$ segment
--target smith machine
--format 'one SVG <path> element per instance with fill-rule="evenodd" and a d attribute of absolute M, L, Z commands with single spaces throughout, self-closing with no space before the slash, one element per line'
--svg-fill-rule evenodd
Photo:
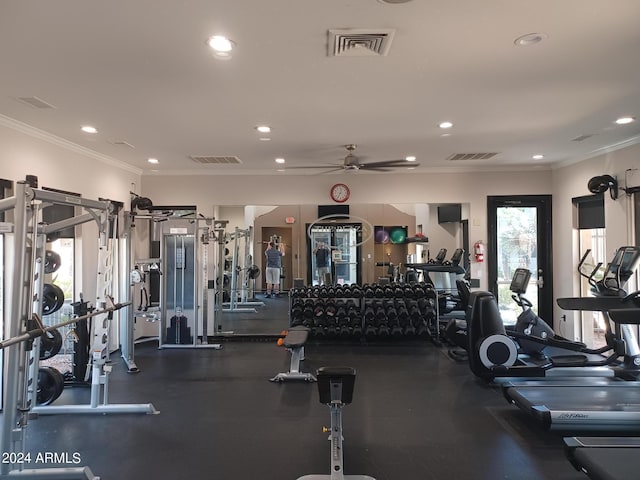
<path fill-rule="evenodd" d="M 112 214 L 113 203 L 105 200 L 97 201 L 31 188 L 24 182 L 16 182 L 14 196 L 0 200 L 0 211 L 12 211 L 11 221 L 1 223 L 4 240 L 5 272 L 12 272 L 10 281 L 5 282 L 5 303 L 3 340 L 0 344 L 4 354 L 4 373 L 2 377 L 4 400 L 0 440 L 0 449 L 9 461 L 0 463 L 0 478 L 53 479 L 98 479 L 88 467 L 27 469 L 19 457 L 28 451 L 26 445 L 26 430 L 31 414 L 116 413 L 159 413 L 152 404 L 109 404 L 108 399 L 108 384 L 111 367 L 109 360 L 110 325 L 115 313 L 127 304 L 115 304 L 113 300 L 114 240 L 109 238 L 109 221 L 115 222 L 111 231 L 117 232 L 117 216 Z M 48 302 L 43 293 L 46 258 L 46 235 L 52 233 L 94 221 L 98 229 L 98 253 L 95 310 L 49 327 L 44 326 L 41 319 Z M 61 327 L 88 319 L 92 319 L 89 335 L 91 353 L 88 366 L 91 385 L 90 403 L 86 405 L 37 405 L 40 350 L 45 334 Z M 41 213 L 43 209 L 55 204 L 82 208 L 83 214 L 47 225 L 43 223 Z"/>
<path fill-rule="evenodd" d="M 225 244 L 232 244 L 231 260 L 224 259 L 226 283 L 228 283 L 229 297 L 224 299 L 224 311 L 231 313 L 237 312 L 244 313 L 258 313 L 255 307 L 264 306 L 264 302 L 255 300 L 255 291 L 254 284 L 260 273 L 260 268 L 253 264 L 251 250 L 253 234 L 253 228 L 240 229 L 236 226 L 234 232 L 227 233 L 225 237 Z"/>

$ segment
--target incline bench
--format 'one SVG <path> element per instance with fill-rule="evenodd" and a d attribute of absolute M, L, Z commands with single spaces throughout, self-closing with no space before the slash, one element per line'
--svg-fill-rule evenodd
<path fill-rule="evenodd" d="M 287 348 L 291 353 L 291 360 L 289 372 L 279 373 L 274 377 L 269 380 L 273 382 L 280 382 L 294 380 L 303 380 L 309 382 L 316 382 L 316 377 L 310 373 L 304 373 L 300 371 L 300 363 L 304 358 L 304 347 L 309 335 L 310 329 L 303 326 L 294 326 L 288 330 L 287 334 L 284 338 L 283 346 Z"/>
<path fill-rule="evenodd" d="M 301 476 L 297 480 L 375 480 L 375 478 L 365 475 L 345 475 L 343 471 L 343 441 L 342 408 L 352 402 L 356 373 L 355 369 L 351 367 L 320 367 L 317 372 L 319 398 L 320 402 L 329 406 L 331 418 L 331 423 L 329 440 L 331 445 L 331 474 L 314 474 Z"/>

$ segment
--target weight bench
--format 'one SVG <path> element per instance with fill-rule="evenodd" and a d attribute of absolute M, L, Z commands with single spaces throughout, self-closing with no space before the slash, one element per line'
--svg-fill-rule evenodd
<path fill-rule="evenodd" d="M 295 380 L 303 380 L 309 382 L 316 382 L 316 377 L 310 373 L 304 373 L 300 371 L 300 363 L 304 358 L 304 347 L 309 335 L 310 329 L 301 325 L 295 326 L 289 329 L 287 334 L 283 340 L 283 346 L 287 348 L 291 353 L 291 359 L 289 372 L 279 373 L 274 377 L 269 380 L 273 382 L 279 382 Z"/>
<path fill-rule="evenodd" d="M 318 389 L 320 402 L 329 405 L 331 416 L 331 426 L 329 440 L 331 444 L 331 473 L 306 475 L 298 478 L 298 480 L 375 480 L 375 478 L 365 475 L 343 475 L 343 456 L 342 407 L 352 402 L 356 371 L 350 367 L 322 367 L 317 370 Z"/>

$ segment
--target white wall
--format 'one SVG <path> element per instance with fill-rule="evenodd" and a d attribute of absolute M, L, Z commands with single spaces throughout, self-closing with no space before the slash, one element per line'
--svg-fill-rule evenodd
<path fill-rule="evenodd" d="M 113 159 L 96 154 L 88 150 L 4 117 L 0 115 L 0 177 L 14 181 L 24 180 L 26 175 L 34 175 L 38 177 L 40 187 L 48 187 L 78 193 L 89 199 L 107 198 L 124 202 L 127 206 L 130 198 L 129 191 L 140 187 L 141 179 L 140 172 Z M 78 291 L 82 291 L 86 300 L 91 301 L 95 297 L 97 252 L 97 228 L 92 222 L 81 226 L 81 252 L 82 270 L 78 276 L 83 279 L 82 285 L 77 285 Z"/>
<path fill-rule="evenodd" d="M 350 204 L 387 204 L 469 203 L 469 239 L 487 241 L 486 211 L 487 195 L 552 194 L 552 170 L 529 170 L 517 172 L 426 173 L 418 174 L 353 174 L 298 176 L 287 175 L 259 176 L 201 175 L 195 176 L 143 176 L 142 193 L 153 200 L 154 204 L 195 204 L 206 215 L 213 205 L 314 205 L 331 203 L 328 190 L 335 182 L 343 182 L 349 185 L 351 192 Z M 486 264 L 471 263 L 471 276 L 481 280 L 481 288 L 486 288 Z M 424 232 L 428 237 L 432 225 L 424 225 Z"/>
<path fill-rule="evenodd" d="M 578 276 L 576 268 L 582 253 L 578 251 L 571 198 L 590 194 L 587 188 L 587 181 L 594 176 L 608 174 L 617 177 L 620 185 L 624 186 L 625 170 L 631 169 L 627 175 L 630 187 L 640 185 L 640 174 L 637 169 L 640 164 L 640 145 L 636 145 L 605 154 L 571 165 L 555 169 L 552 176 L 553 186 L 553 208 L 554 298 L 568 297 L 578 295 Z M 624 245 L 634 245 L 631 199 L 620 190 L 619 198 L 615 201 L 610 198 L 609 193 L 605 193 L 606 256 L 610 259 L 617 248 Z M 560 334 L 569 338 L 574 338 L 578 314 L 563 311 L 554 305 L 555 324 Z M 562 321 L 562 315 L 566 315 L 566 321 Z"/>
<path fill-rule="evenodd" d="M 588 194 L 586 183 L 592 176 L 606 174 L 617 176 L 622 185 L 626 170 L 638 168 L 640 154 L 640 145 L 632 146 L 553 170 L 525 170 L 518 172 L 479 172 L 455 173 L 322 175 L 310 176 L 240 176 L 218 175 L 180 176 L 141 176 L 140 172 L 117 161 L 97 154 L 0 116 L 0 176 L 12 180 L 22 179 L 28 174 L 39 176 L 40 185 L 77 192 L 88 198 L 106 197 L 128 203 L 130 189 L 149 197 L 157 204 L 195 204 L 206 215 L 211 215 L 214 206 L 237 205 L 314 205 L 330 203 L 329 187 L 340 180 L 351 187 L 351 204 L 413 204 L 456 203 L 469 204 L 470 241 L 487 240 L 486 199 L 489 195 L 553 194 L 554 298 L 574 295 L 575 269 L 580 253 L 574 246 L 573 209 L 570 198 Z M 607 249 L 609 256 L 620 245 L 632 243 L 631 207 L 627 197 L 621 192 L 621 198 L 615 201 L 606 196 Z M 90 281 L 96 276 L 91 263 L 95 253 L 94 242 L 83 242 L 84 277 Z M 485 266 L 472 263 L 472 276 L 481 279 L 481 288 L 486 288 Z M 573 335 L 573 323 L 570 319 L 560 324 L 561 334 L 569 337 Z M 632 187 L 640 184 L 640 174 L 635 170 L 627 173 Z M 427 236 L 434 227 L 431 219 L 423 229 Z M 557 320 L 564 313 L 556 307 L 554 314 Z"/>

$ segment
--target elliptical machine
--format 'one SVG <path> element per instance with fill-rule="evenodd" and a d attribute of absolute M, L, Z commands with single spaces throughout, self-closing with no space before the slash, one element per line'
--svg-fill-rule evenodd
<path fill-rule="evenodd" d="M 523 296 L 528 280 L 525 272 L 517 272 L 512 282 L 512 290 L 521 292 L 514 297 L 524 307 L 515 330 L 507 330 L 503 324 L 495 298 L 491 292 L 472 292 L 470 299 L 470 305 L 467 319 L 468 355 L 470 368 L 476 376 L 489 380 L 499 377 L 545 377 L 550 369 L 561 367 L 596 367 L 619 365 L 621 356 L 625 357 L 623 370 L 638 369 L 634 353 L 638 346 L 634 336 L 622 329 L 622 335 L 612 332 L 606 313 L 608 309 L 625 308 L 627 298 L 634 299 L 631 295 L 624 298 L 624 286 L 635 270 L 640 258 L 640 247 L 621 247 L 609 264 L 601 280 L 594 280 L 601 263 L 589 275 L 592 280 L 592 291 L 600 297 L 593 299 L 600 303 L 607 303 L 600 310 L 605 313 L 607 346 L 597 349 L 589 349 L 583 343 L 571 341 L 555 335 L 552 329 L 532 312 Z M 560 354 L 547 354 L 546 346 L 562 349 Z M 572 309 L 571 304 L 563 304 L 559 298 L 561 308 Z M 579 265 L 581 270 L 584 262 L 584 256 Z M 585 299 L 577 299 L 581 304 Z M 609 351 L 609 356 L 601 356 Z"/>

